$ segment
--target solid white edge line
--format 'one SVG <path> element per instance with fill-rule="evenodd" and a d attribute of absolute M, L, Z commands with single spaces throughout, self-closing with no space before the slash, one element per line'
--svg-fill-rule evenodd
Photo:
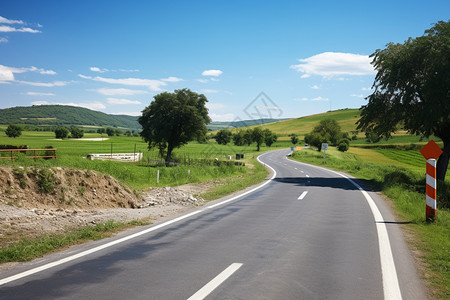
<path fill-rule="evenodd" d="M 233 263 L 227 268 L 209 282 L 193 295 L 187 299 L 190 300 L 201 300 L 205 298 L 220 285 L 226 280 L 234 273 L 244 264 L 240 263 Z"/>
<path fill-rule="evenodd" d="M 324 170 L 338 175 L 350 181 L 364 196 L 370 207 L 375 220 L 379 244 L 379 251 L 381 264 L 383 287 L 384 295 L 384 299 L 402 299 L 397 273 L 387 230 L 384 220 L 378 208 L 373 200 L 367 192 L 354 181 L 350 178 L 338 172 L 321 167 L 308 164 L 292 160 L 289 160 L 286 156 L 286 159 L 295 163 L 304 164 Z"/>
<path fill-rule="evenodd" d="M 273 173 L 272 177 L 262 184 L 244 193 L 221 202 L 187 214 L 152 227 L 125 237 L 119 239 L 93 248 L 67 257 L 20 273 L 15 275 L 0 279 L 0 286 L 5 284 L 40 272 L 60 265 L 74 260 L 99 251 L 142 235 L 159 229 L 195 215 L 206 210 L 211 209 L 230 202 L 249 194 L 265 186 L 276 177 L 276 171 L 271 167 L 261 161 L 260 157 L 265 154 L 261 154 L 256 158 L 260 163 L 271 169 Z"/>
<path fill-rule="evenodd" d="M 303 200 L 304 198 L 308 192 L 309 191 L 304 191 L 298 198 L 298 200 Z"/>

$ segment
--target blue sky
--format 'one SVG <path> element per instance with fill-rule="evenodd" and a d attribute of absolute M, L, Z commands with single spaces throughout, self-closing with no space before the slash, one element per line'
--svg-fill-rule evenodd
<path fill-rule="evenodd" d="M 450 19 L 450 0 L 408 1 L 171 1 L 39 1 L 1 0 L 0 5 L 0 108 L 46 104 L 60 104 L 81 106 L 111 114 L 139 115 L 157 93 L 185 88 L 207 95 L 211 119 L 221 121 L 228 121 L 264 117 L 286 118 L 304 116 L 342 108 L 358 108 L 366 103 L 365 97 L 370 94 L 375 74 L 368 56 L 378 49 L 383 49 L 388 42 L 403 43 L 407 38 L 420 36 L 437 21 Z"/>

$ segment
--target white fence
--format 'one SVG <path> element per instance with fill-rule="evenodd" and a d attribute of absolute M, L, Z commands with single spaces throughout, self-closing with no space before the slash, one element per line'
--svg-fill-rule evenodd
<path fill-rule="evenodd" d="M 137 152 L 139 153 L 104 153 L 96 154 L 92 153 L 87 155 L 87 158 L 91 160 L 97 159 L 100 160 L 112 160 L 119 161 L 132 162 L 139 161 L 143 158 L 143 153 Z"/>

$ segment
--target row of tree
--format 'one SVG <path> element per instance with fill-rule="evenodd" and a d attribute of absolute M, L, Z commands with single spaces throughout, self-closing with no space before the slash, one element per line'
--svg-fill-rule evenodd
<path fill-rule="evenodd" d="M 215 139 L 218 144 L 225 145 L 229 143 L 233 140 L 234 145 L 239 146 L 248 145 L 249 147 L 252 143 L 256 143 L 257 151 L 260 151 L 261 144 L 264 144 L 269 147 L 275 142 L 277 141 L 277 135 L 268 129 L 261 129 L 260 127 L 256 127 L 252 129 L 240 130 L 233 134 L 230 130 L 226 129 L 219 130 L 213 138 Z"/>
<path fill-rule="evenodd" d="M 322 119 L 313 129 L 310 133 L 305 135 L 305 142 L 312 146 L 316 147 L 320 152 L 322 147 L 322 143 L 327 143 L 332 146 L 336 146 L 338 150 L 344 152 L 348 150 L 350 143 L 350 139 L 348 133 L 342 132 L 340 127 L 336 120 L 330 119 Z"/>
<path fill-rule="evenodd" d="M 56 128 L 54 132 L 55 134 L 55 138 L 62 139 L 68 138 L 70 133 L 70 137 L 73 138 L 82 138 L 84 135 L 84 130 L 78 127 L 73 126 L 69 128 L 63 127 L 64 126 L 60 126 Z"/>

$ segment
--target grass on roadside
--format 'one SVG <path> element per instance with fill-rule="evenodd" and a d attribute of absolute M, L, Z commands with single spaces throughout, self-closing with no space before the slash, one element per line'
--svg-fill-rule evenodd
<path fill-rule="evenodd" d="M 323 153 L 308 149 L 293 153 L 292 157 L 296 160 L 346 172 L 358 178 L 367 180 L 371 187 L 381 192 L 391 199 L 400 221 L 409 222 L 405 226 L 406 230 L 411 231 L 415 238 L 411 246 L 417 250 L 427 269 L 424 273 L 425 278 L 429 284 L 433 293 L 433 297 L 447 299 L 450 294 L 450 212 L 448 205 L 450 198 L 450 177 L 448 173 L 446 183 L 440 183 L 438 190 L 438 206 L 437 219 L 432 225 L 425 222 L 425 183 L 424 170 L 417 169 L 416 162 L 410 167 L 406 167 L 384 163 L 367 162 L 363 161 L 355 153 L 345 153 L 333 156 L 333 151 L 327 151 L 326 165 L 323 161 Z M 408 160 L 404 159 L 401 164 L 404 166 Z M 394 152 L 393 156 L 398 154 Z M 408 153 L 409 156 L 414 156 Z"/>
<path fill-rule="evenodd" d="M 150 224 L 149 220 L 137 220 L 126 223 L 115 222 L 111 220 L 104 223 L 98 224 L 94 226 L 86 226 L 81 228 L 68 230 L 68 232 L 63 234 L 53 234 L 44 236 L 34 239 L 25 239 L 6 248 L 0 248 L 0 263 L 22 261 L 28 261 L 40 257 L 44 255 L 73 245 L 80 244 L 84 242 L 102 239 L 111 236 L 119 231 L 124 230 L 133 226 L 138 226 Z"/>

